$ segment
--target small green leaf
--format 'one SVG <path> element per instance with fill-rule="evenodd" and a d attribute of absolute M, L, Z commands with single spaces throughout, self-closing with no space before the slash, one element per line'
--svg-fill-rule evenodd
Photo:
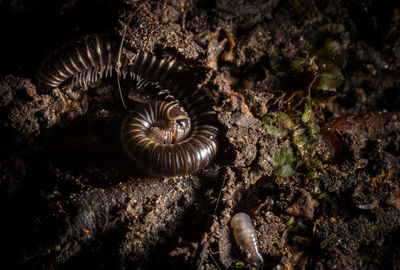
<path fill-rule="evenodd" d="M 283 147 L 279 149 L 272 158 L 271 163 L 272 168 L 273 168 L 276 175 L 282 177 L 288 177 L 294 174 L 295 170 L 293 168 L 295 164 L 293 163 L 297 161 L 297 160 L 290 145 L 290 142 L 288 140 L 283 143 Z"/>
<path fill-rule="evenodd" d="M 316 124 L 312 122 L 308 122 L 310 123 L 307 123 L 306 128 L 307 126 L 307 133 L 312 136 L 320 135 L 319 134 L 319 126 Z"/>
<path fill-rule="evenodd" d="M 311 118 L 312 112 L 311 107 L 310 107 L 308 102 L 306 102 L 304 106 L 304 111 L 301 117 L 301 119 L 303 123 L 307 123 Z"/>
<path fill-rule="evenodd" d="M 262 121 L 264 129 L 266 130 L 268 134 L 272 135 L 278 138 L 283 138 L 288 135 L 289 131 L 292 129 L 294 124 L 292 120 L 286 113 L 280 112 L 270 112 L 264 117 Z"/>
<path fill-rule="evenodd" d="M 294 222 L 294 218 L 295 217 L 291 216 L 288 221 L 287 221 L 285 225 L 286 227 L 290 227 L 293 223 Z"/>
<path fill-rule="evenodd" d="M 286 178 L 289 177 L 293 175 L 295 171 L 292 166 L 293 165 L 287 164 L 286 164 L 281 167 L 280 167 L 275 170 L 275 174 L 280 177 Z"/>
<path fill-rule="evenodd" d="M 246 264 L 242 261 L 237 261 L 234 266 L 234 268 L 238 269 L 242 269 L 245 268 Z"/>
<path fill-rule="evenodd" d="M 320 160 L 316 159 L 309 159 L 309 163 L 312 169 L 313 167 L 313 169 L 320 168 L 322 164 L 322 162 Z"/>
<path fill-rule="evenodd" d="M 346 58 L 344 54 L 340 43 L 331 39 L 329 39 L 324 42 L 323 46 L 313 53 L 316 58 L 316 62 L 321 72 L 330 71 L 334 70 L 336 68 L 343 68 L 346 64 Z"/>
<path fill-rule="evenodd" d="M 341 72 L 337 69 L 331 72 L 326 72 L 318 73 L 318 76 L 315 83 L 312 86 L 313 89 L 322 90 L 329 90 L 337 88 L 343 82 L 344 78 Z"/>
<path fill-rule="evenodd" d="M 304 71 L 304 67 L 307 65 L 308 59 L 309 58 L 294 57 L 290 57 L 283 55 L 275 55 L 270 59 L 270 63 L 271 67 L 276 73 L 277 75 L 282 77 L 290 75 L 300 74 Z"/>

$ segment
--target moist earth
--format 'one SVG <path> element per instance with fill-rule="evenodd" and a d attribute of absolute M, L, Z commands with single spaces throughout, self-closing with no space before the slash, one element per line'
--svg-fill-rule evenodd
<path fill-rule="evenodd" d="M 392 2 L 364 1 L 221 0 L 141 1 L 0 1 L 0 16 L 4 47 L 1 53 L 0 80 L 0 160 L 1 258 L 1 269 L 70 269 L 74 267 L 87 267 L 101 269 L 249 269 L 400 269 L 400 145 L 400 5 Z M 212 102 L 217 115 L 219 131 L 217 156 L 209 166 L 194 175 L 168 178 L 152 177 L 137 169 L 123 152 L 120 141 L 120 125 L 127 112 L 121 103 L 116 76 L 102 80 L 82 89 L 65 86 L 45 92 L 39 88 L 35 76 L 39 65 L 51 51 L 72 39 L 98 32 L 107 32 L 124 41 L 123 55 L 129 56 L 138 49 L 168 59 L 177 59 L 189 67 Z M 266 129 L 265 116 L 272 112 L 287 111 L 299 95 L 315 101 L 311 121 L 319 127 L 319 136 L 312 148 L 319 163 L 316 177 L 310 177 L 308 166 L 297 161 L 290 176 L 279 175 L 272 160 L 287 141 L 281 136 L 275 136 Z M 326 90 L 311 89 L 326 67 L 313 65 L 315 52 L 324 42 L 334 40 L 341 48 L 334 61 L 343 76 L 341 83 Z M 230 225 L 231 219 L 236 212 L 246 212 L 252 218 L 264 264 L 252 264 L 248 253 L 236 244 Z M 147 102 L 146 87 L 139 92 L 140 81 L 121 79 L 122 94 L 129 110 L 138 102 Z M 286 57 L 290 59 L 310 59 L 306 69 L 293 74 L 294 62 L 282 69 L 273 62 Z M 301 129 L 292 128 L 290 137 Z"/>

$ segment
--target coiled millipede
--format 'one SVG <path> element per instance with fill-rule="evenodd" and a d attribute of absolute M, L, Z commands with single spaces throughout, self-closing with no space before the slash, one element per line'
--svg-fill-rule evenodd
<path fill-rule="evenodd" d="M 250 218 L 246 213 L 240 212 L 232 216 L 231 222 L 231 226 L 233 229 L 233 233 L 237 244 L 243 248 L 250 256 L 250 260 L 256 263 L 260 263 L 263 262 L 263 258 L 259 251 L 257 237 L 253 226 Z"/>
<path fill-rule="evenodd" d="M 176 104 L 178 102 L 156 101 L 140 106 L 126 117 L 121 128 L 121 138 L 123 146 L 130 158 L 143 170 L 152 175 L 161 176 L 178 176 L 191 174 L 206 166 L 216 154 L 217 148 L 216 138 L 218 131 L 216 125 L 215 114 L 209 101 L 202 90 L 193 85 L 186 66 L 178 64 L 175 60 L 167 61 L 143 52 L 137 52 L 131 59 L 121 58 L 119 63 L 121 68 L 117 70 L 117 62 L 119 51 L 119 45 L 108 35 L 100 35 L 96 34 L 83 37 L 64 46 L 55 51 L 42 63 L 37 76 L 40 89 L 49 89 L 57 87 L 71 80 L 71 86 L 85 86 L 104 77 L 111 76 L 114 70 L 121 73 L 124 78 L 127 74 L 134 76 L 138 75 L 145 80 L 156 84 L 168 90 L 184 108 Z"/>

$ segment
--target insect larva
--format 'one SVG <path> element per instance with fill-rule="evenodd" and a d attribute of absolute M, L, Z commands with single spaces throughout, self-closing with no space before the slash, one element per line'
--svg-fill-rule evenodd
<path fill-rule="evenodd" d="M 231 226 L 233 229 L 233 233 L 237 244 L 250 255 L 250 259 L 254 262 L 259 263 L 263 262 L 263 258 L 259 251 L 258 247 L 258 243 L 256 234 L 250 218 L 246 213 L 241 212 L 234 215 L 231 221 Z"/>
<path fill-rule="evenodd" d="M 168 61 L 143 52 L 139 52 L 130 59 L 121 58 L 121 64 L 120 71 L 125 78 L 126 73 L 134 76 L 138 75 L 147 81 L 151 81 L 169 90 L 172 95 L 178 100 L 179 104 L 184 104 L 186 108 L 182 108 L 173 102 L 157 101 L 141 106 L 125 118 L 121 128 L 121 138 L 124 148 L 132 160 L 136 162 L 138 166 L 152 175 L 167 176 L 174 176 L 187 175 L 195 172 L 206 166 L 216 154 L 217 148 L 216 138 L 218 130 L 216 126 L 215 114 L 208 99 L 201 90 L 194 85 L 188 70 L 174 60 Z M 70 43 L 51 54 L 44 62 L 38 72 L 38 81 L 40 88 L 49 89 L 60 86 L 72 78 L 72 86 L 85 86 L 105 76 L 111 76 L 117 65 L 118 46 L 108 35 L 90 35 Z"/>

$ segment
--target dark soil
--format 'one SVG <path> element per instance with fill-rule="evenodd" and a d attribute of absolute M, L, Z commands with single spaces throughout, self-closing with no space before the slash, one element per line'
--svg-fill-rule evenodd
<path fill-rule="evenodd" d="M 258 267 L 264 269 L 400 269 L 400 4 L 378 1 L 210 0 L 152 1 L 51 0 L 33 1 L 0 1 L 0 24 L 2 39 L 0 74 L 0 123 L 2 127 L 0 146 L 0 233 L 0 269 L 69 269 L 86 267 L 92 269 L 218 269 Z M 51 51 L 74 38 L 98 32 L 109 32 L 120 38 L 126 32 L 124 54 L 138 49 L 166 58 L 176 58 L 190 67 L 210 94 L 220 124 L 219 153 L 211 165 L 194 175 L 181 178 L 154 178 L 139 171 L 123 153 L 119 138 L 120 125 L 126 113 L 121 103 L 115 77 L 98 82 L 85 91 L 65 87 L 45 93 L 38 88 L 35 75 L 40 64 Z M 269 159 L 281 148 L 282 140 L 267 133 L 261 119 L 270 111 L 285 111 L 292 94 L 310 84 L 313 76 L 281 77 L 271 65 L 271 59 L 278 54 L 309 58 L 316 45 L 332 37 L 341 44 L 347 62 L 342 71 L 344 82 L 330 91 L 313 91 L 310 95 L 319 100 L 319 107 L 314 112 L 312 120 L 320 126 L 321 138 L 315 148 L 318 159 L 322 161 L 317 178 L 309 178 L 304 166 L 299 165 L 292 176 L 284 178 L 276 175 Z M 265 264 L 251 265 L 246 252 L 236 245 L 230 225 L 231 216 L 241 211 L 251 215 Z M 323 25 L 340 25 L 344 30 L 337 33 L 319 31 Z M 135 96 L 124 92 L 129 107 Z M 129 89 L 129 81 L 122 81 L 123 89 Z"/>

